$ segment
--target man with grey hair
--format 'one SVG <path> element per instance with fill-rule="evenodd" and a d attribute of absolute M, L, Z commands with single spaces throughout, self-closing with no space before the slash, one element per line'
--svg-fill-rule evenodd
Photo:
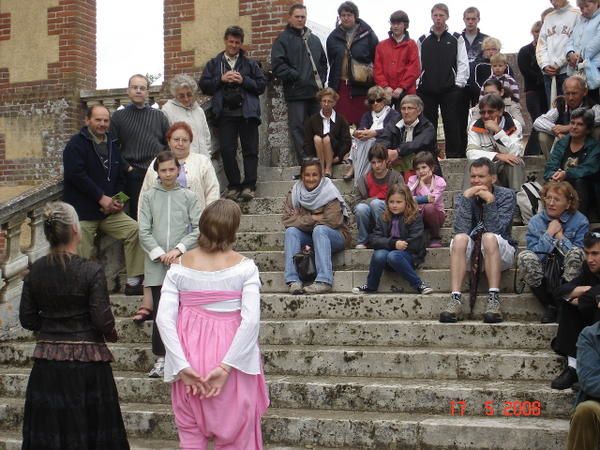
<path fill-rule="evenodd" d="M 147 104 L 150 83 L 147 77 L 141 74 L 135 74 L 129 78 L 127 93 L 131 103 L 124 108 L 114 112 L 111 122 L 111 132 L 118 140 L 123 158 L 132 166 L 132 170 L 128 173 L 125 191 L 130 198 L 129 203 L 129 214 L 133 219 L 137 219 L 138 199 L 147 168 L 158 153 L 166 148 L 166 133 L 169 127 L 169 123 L 165 115 L 159 110 L 153 108 Z"/>
<path fill-rule="evenodd" d="M 162 107 L 163 112 L 167 117 L 170 125 L 176 122 L 184 122 L 191 126 L 193 137 L 191 144 L 191 152 L 203 154 L 210 158 L 211 154 L 211 137 L 205 114 L 203 109 L 196 100 L 197 84 L 195 80 L 190 76 L 186 74 L 178 74 L 170 82 L 170 92 L 174 98 L 167 101 Z"/>
<path fill-rule="evenodd" d="M 288 24 L 272 45 L 271 58 L 273 74 L 283 81 L 284 95 L 287 104 L 289 128 L 296 154 L 300 163 L 305 154 L 303 146 L 304 142 L 304 123 L 307 118 L 319 111 L 319 105 L 316 99 L 316 92 L 323 88 L 323 83 L 327 75 L 327 57 L 319 38 L 311 33 L 310 29 L 306 27 L 306 8 L 301 2 L 291 6 L 289 11 Z"/>

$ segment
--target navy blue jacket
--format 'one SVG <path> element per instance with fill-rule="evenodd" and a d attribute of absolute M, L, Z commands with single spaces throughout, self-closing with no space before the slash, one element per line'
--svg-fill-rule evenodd
<path fill-rule="evenodd" d="M 256 61 L 247 58 L 244 51 L 240 50 L 239 56 L 234 69 L 240 73 L 243 78 L 241 86 L 241 94 L 243 99 L 242 108 L 242 114 L 245 119 L 256 119 L 260 123 L 261 117 L 261 113 L 259 96 L 265 91 L 266 85 L 266 80 L 263 72 Z M 201 89 L 204 94 L 212 96 L 212 110 L 218 120 L 223 110 L 223 88 L 225 84 L 221 80 L 222 75 L 230 69 L 228 64 L 225 59 L 223 51 L 207 63 L 203 71 L 199 84 Z"/>
<path fill-rule="evenodd" d="M 346 50 L 346 32 L 339 26 L 331 32 L 326 41 L 327 53 L 327 59 L 329 60 L 330 68 L 328 82 L 328 86 L 339 92 L 342 64 Z M 373 64 L 375 56 L 376 47 L 379 41 L 375 33 L 368 24 L 361 19 L 357 19 L 358 28 L 350 47 L 353 59 L 360 63 L 369 64 Z M 357 96 L 366 95 L 368 87 L 351 85 L 351 92 L 352 96 Z"/>
<path fill-rule="evenodd" d="M 98 202 L 104 194 L 110 197 L 124 190 L 126 178 L 126 164 L 122 157 L 115 139 L 111 134 L 107 132 L 107 140 L 110 166 L 107 172 L 94 148 L 94 143 L 87 127 L 83 128 L 69 140 L 63 152 L 64 182 L 64 189 L 63 200 L 74 207 L 80 220 L 101 220 L 107 216 L 100 211 L 100 206 Z"/>

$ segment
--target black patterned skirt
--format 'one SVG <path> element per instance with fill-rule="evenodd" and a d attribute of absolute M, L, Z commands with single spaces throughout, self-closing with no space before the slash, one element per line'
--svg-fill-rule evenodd
<path fill-rule="evenodd" d="M 23 450 L 129 450 L 129 446 L 120 409 L 117 390 L 109 362 L 54 361 L 36 358 L 29 379 L 26 395 L 23 428 Z"/>

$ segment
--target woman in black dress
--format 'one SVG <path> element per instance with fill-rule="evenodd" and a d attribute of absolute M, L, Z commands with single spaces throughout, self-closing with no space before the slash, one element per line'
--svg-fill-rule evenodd
<path fill-rule="evenodd" d="M 104 272 L 100 265 L 77 256 L 76 252 L 80 237 L 80 226 L 76 212 L 71 205 L 61 202 L 47 203 L 44 213 L 44 233 L 50 244 L 50 253 L 34 263 L 24 282 L 19 314 L 22 327 L 36 332 L 37 341 L 33 356 L 34 362 L 27 387 L 23 428 L 23 450 L 80 450 L 129 449 L 110 363 L 113 358 L 104 341 L 113 342 L 117 340 Z"/>

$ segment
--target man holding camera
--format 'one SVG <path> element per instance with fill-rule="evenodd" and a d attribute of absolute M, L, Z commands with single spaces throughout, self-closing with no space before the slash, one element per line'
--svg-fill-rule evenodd
<path fill-rule="evenodd" d="M 220 149 L 226 176 L 228 180 L 228 190 L 226 197 L 230 199 L 247 201 L 254 198 L 257 178 L 259 134 L 258 130 L 261 120 L 261 114 L 259 96 L 265 91 L 266 81 L 264 74 L 256 61 L 248 59 L 241 47 L 244 39 L 244 30 L 237 26 L 231 26 L 226 29 L 224 36 L 225 50 L 209 61 L 204 68 L 199 85 L 204 94 L 212 95 L 212 110 L 217 121 Z M 238 136 L 241 142 L 244 170 L 244 179 L 242 183 L 239 169 L 236 159 Z"/>

